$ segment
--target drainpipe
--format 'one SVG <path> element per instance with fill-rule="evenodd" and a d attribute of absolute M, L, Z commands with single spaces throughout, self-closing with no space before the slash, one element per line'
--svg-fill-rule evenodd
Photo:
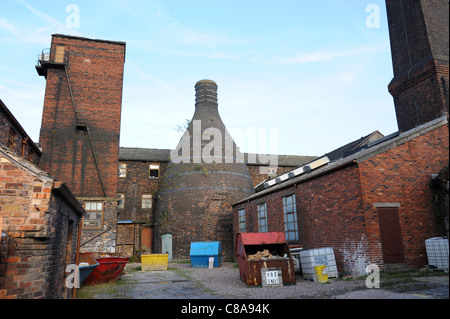
<path fill-rule="evenodd" d="M 27 136 L 26 139 L 23 139 L 22 144 L 22 153 L 21 157 L 24 158 L 25 152 L 25 148 L 29 138 Z"/>
<path fill-rule="evenodd" d="M 76 250 L 75 263 L 77 266 L 79 265 L 80 253 L 81 232 L 82 230 L 82 219 L 80 219 L 78 223 L 77 245 Z M 73 299 L 76 299 L 77 295 L 77 291 L 76 284 L 73 289 Z M 79 272 L 77 276 L 78 282 L 79 280 Z"/>

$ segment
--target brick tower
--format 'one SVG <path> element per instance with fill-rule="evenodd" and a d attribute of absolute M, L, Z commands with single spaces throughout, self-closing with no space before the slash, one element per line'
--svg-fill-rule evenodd
<path fill-rule="evenodd" d="M 449 2 L 441 0 L 386 0 L 394 74 L 394 78 L 389 85 L 389 91 L 394 98 L 396 112 L 399 131 L 403 132 L 445 115 L 448 117 L 449 105 Z"/>
<path fill-rule="evenodd" d="M 83 237 L 85 244 L 82 248 L 93 250 L 104 250 L 112 252 L 115 248 L 115 234 L 117 215 L 117 178 L 123 81 L 125 56 L 125 43 L 90 39 L 63 35 L 53 35 L 50 50 L 42 53 L 36 67 L 38 74 L 46 77 L 46 88 L 39 144 L 43 151 L 41 167 L 55 177 L 67 183 L 79 200 L 84 202 L 87 213 L 83 223 Z M 89 241 L 91 237 L 97 240 Z"/>
<path fill-rule="evenodd" d="M 194 116 L 176 149 L 171 154 L 171 161 L 166 169 L 159 193 L 155 219 L 155 252 L 171 252 L 170 257 L 177 259 L 189 258 L 191 241 L 222 241 L 223 259 L 233 259 L 232 216 L 232 204 L 241 199 L 254 193 L 253 183 L 243 157 L 227 130 L 219 115 L 217 97 L 217 84 L 209 80 L 201 80 L 196 85 L 196 102 Z"/>

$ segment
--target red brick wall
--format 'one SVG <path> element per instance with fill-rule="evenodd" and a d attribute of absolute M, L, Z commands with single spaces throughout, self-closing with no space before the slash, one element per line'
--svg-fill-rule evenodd
<path fill-rule="evenodd" d="M 258 232 L 257 203 L 267 202 L 268 226 L 268 231 L 284 231 L 283 197 L 295 193 L 299 236 L 299 242 L 305 249 L 333 247 L 339 271 L 344 272 L 351 272 L 357 263 L 367 262 L 368 254 L 365 232 L 358 167 L 356 165 L 352 165 L 323 176 L 305 182 L 255 200 L 242 206 L 235 206 L 233 222 L 235 234 L 238 228 L 237 221 L 237 210 L 245 205 L 247 217 L 247 232 Z"/>
<path fill-rule="evenodd" d="M 117 180 L 123 77 L 125 53 L 125 45 L 121 43 L 93 40 L 55 35 L 52 40 L 51 57 L 53 61 L 57 45 L 64 45 L 66 49 L 67 67 L 77 113 L 76 117 L 64 69 L 48 68 L 46 91 L 39 144 L 44 153 L 41 167 L 60 180 L 66 182 L 73 191 L 75 195 L 91 197 L 100 196 L 116 198 Z M 94 158 L 87 130 L 76 130 L 77 118 L 79 122 L 87 125 L 97 159 L 101 180 Z M 101 182 L 102 180 L 106 193 L 103 193 Z"/>
<path fill-rule="evenodd" d="M 65 270 L 67 265 L 75 263 L 76 244 L 78 228 L 80 217 L 63 198 L 63 197 L 53 190 L 53 179 L 48 178 L 40 179 L 20 168 L 5 157 L 0 156 L 0 215 L 3 219 L 3 233 L 7 236 L 2 236 L 0 248 L 0 299 L 53 299 L 70 298 L 72 291 L 65 286 Z"/>
<path fill-rule="evenodd" d="M 127 165 L 127 170 L 126 177 L 119 177 L 117 192 L 125 195 L 124 209 L 119 209 L 119 220 L 131 220 L 134 222 L 138 222 L 153 223 L 153 212 L 156 207 L 156 203 L 159 189 L 167 164 L 164 162 L 151 162 L 129 161 L 120 161 Z M 141 201 L 144 194 L 148 194 L 153 195 L 152 209 L 142 209 L 142 205 Z M 160 165 L 160 169 L 159 178 L 150 178 L 149 173 L 149 167 L 154 164 Z"/>
<path fill-rule="evenodd" d="M 38 165 L 42 154 L 34 143 L 29 137 L 15 118 L 6 107 L 0 99 L 0 143 L 1 143 L 8 147 L 18 155 L 31 162 L 36 165 Z M 10 129 L 14 131 L 13 145 L 8 144 L 10 137 Z"/>
<path fill-rule="evenodd" d="M 431 174 L 438 174 L 448 161 L 448 126 L 444 125 L 421 136 L 372 157 L 360 163 L 355 163 L 310 180 L 306 180 L 299 184 L 235 206 L 233 212 L 233 224 L 234 236 L 238 230 L 238 210 L 245 206 L 247 221 L 247 232 L 257 232 L 257 204 L 265 201 L 267 205 L 269 231 L 284 231 L 282 197 L 295 192 L 296 198 L 299 232 L 299 241 L 306 249 L 326 247 L 333 247 L 339 272 L 344 273 L 362 274 L 366 266 L 372 263 L 384 267 L 377 210 L 374 203 L 400 203 L 399 213 L 404 245 L 405 261 L 408 267 L 420 268 L 427 264 L 424 240 L 438 235 L 434 215 L 434 206 L 430 188 Z"/>
<path fill-rule="evenodd" d="M 373 203 L 400 203 L 399 212 L 403 239 L 406 264 L 411 267 L 420 268 L 427 264 L 427 260 L 424 241 L 429 238 L 439 235 L 435 217 L 435 208 L 430 185 L 431 175 L 439 173 L 448 161 L 448 125 L 443 126 L 369 159 L 359 164 L 361 177 L 367 232 L 370 240 L 375 247 L 380 244 L 380 240 L 377 211 Z"/>

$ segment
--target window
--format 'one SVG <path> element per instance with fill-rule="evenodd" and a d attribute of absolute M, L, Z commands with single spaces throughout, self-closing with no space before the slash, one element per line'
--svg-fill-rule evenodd
<path fill-rule="evenodd" d="M 118 202 L 118 208 L 120 209 L 124 209 L 125 195 L 123 194 L 117 194 Z"/>
<path fill-rule="evenodd" d="M 240 209 L 238 212 L 239 232 L 242 233 L 246 232 L 246 218 L 245 209 Z"/>
<path fill-rule="evenodd" d="M 103 212 L 103 203 L 101 202 L 85 202 L 85 207 L 86 213 L 83 219 L 83 228 L 87 228 L 94 229 L 102 228 Z"/>
<path fill-rule="evenodd" d="M 159 178 L 160 168 L 160 166 L 156 164 L 154 165 L 150 165 L 150 178 Z"/>
<path fill-rule="evenodd" d="M 122 178 L 126 177 L 127 171 L 127 164 L 123 163 L 119 163 L 119 177 L 123 177 Z"/>
<path fill-rule="evenodd" d="M 263 204 L 258 204 L 257 208 L 258 210 L 258 232 L 268 232 L 267 215 L 267 207 L 266 203 L 261 203 Z"/>
<path fill-rule="evenodd" d="M 284 223 L 285 227 L 285 232 L 286 240 L 298 240 L 298 232 L 296 206 L 295 195 L 291 195 L 289 196 L 283 197 Z"/>
<path fill-rule="evenodd" d="M 8 148 L 11 148 L 9 149 L 14 150 L 15 144 L 16 134 L 14 130 L 15 129 L 10 128 L 9 130 L 9 134 L 7 144 Z"/>
<path fill-rule="evenodd" d="M 143 194 L 145 195 L 142 195 L 142 209 L 148 209 L 152 208 L 152 195 L 147 194 Z"/>

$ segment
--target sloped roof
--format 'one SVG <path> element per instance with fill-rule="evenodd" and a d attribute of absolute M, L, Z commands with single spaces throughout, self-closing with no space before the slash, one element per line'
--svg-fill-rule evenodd
<path fill-rule="evenodd" d="M 349 155 L 341 157 L 337 156 L 334 161 L 330 161 L 327 165 L 319 168 L 308 173 L 274 185 L 259 192 L 253 195 L 243 199 L 233 204 L 233 206 L 238 205 L 242 203 L 288 187 L 305 181 L 355 163 L 360 163 L 372 157 L 385 152 L 389 150 L 405 143 L 415 138 L 433 130 L 443 125 L 447 125 L 447 118 L 445 116 L 434 120 L 401 134 L 397 132 L 368 143 L 358 148 Z M 335 154 L 344 154 L 344 152 L 340 151 Z M 353 144 L 353 142 L 346 145 Z"/>
<path fill-rule="evenodd" d="M 158 149 L 136 148 L 130 148 L 122 147 L 119 151 L 119 161 L 132 161 L 155 162 L 170 162 L 170 154 L 171 150 L 167 149 Z M 297 167 L 305 164 L 317 158 L 316 156 L 306 156 L 284 155 L 271 155 L 274 156 L 278 156 L 278 166 L 283 166 Z M 257 154 L 244 153 L 244 160 L 247 165 L 269 165 L 261 160 L 262 157 Z"/>
<path fill-rule="evenodd" d="M 54 191 L 58 192 L 74 209 L 81 216 L 85 214 L 85 211 L 83 207 L 79 202 L 68 186 L 63 182 L 59 181 L 55 178 L 51 177 L 50 174 L 23 158 L 19 156 L 12 151 L 1 143 L 0 144 L 0 154 L 9 161 L 19 168 L 24 171 L 45 183 L 52 183 Z"/>

